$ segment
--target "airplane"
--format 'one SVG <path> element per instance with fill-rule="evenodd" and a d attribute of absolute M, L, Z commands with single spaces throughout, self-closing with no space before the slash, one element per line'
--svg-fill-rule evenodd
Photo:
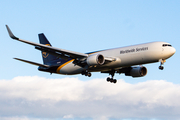
<path fill-rule="evenodd" d="M 157 62 L 161 62 L 160 63 L 159 69 L 162 70 L 164 69 L 163 64 L 167 61 L 165 60 L 171 57 L 171 56 L 175 54 L 176 50 L 172 45 L 166 42 L 153 42 L 135 45 L 110 49 L 103 50 L 87 53 L 81 53 L 53 47 L 52 46 L 43 33 L 39 34 L 38 35 L 40 44 L 21 39 L 15 36 L 14 35 L 8 26 L 7 24 L 6 27 L 10 37 L 13 39 L 35 46 L 35 49 L 40 50 L 42 54 L 43 62 L 43 64 L 38 63 L 18 58 L 14 58 L 14 59 L 31 64 L 38 66 L 38 70 L 41 71 L 45 72 L 61 74 L 66 75 L 70 75 L 81 74 L 86 76 L 91 77 L 91 72 L 95 72 L 108 73 L 111 77 L 107 77 L 107 81 L 112 83 L 116 83 L 117 81 L 114 77 L 115 73 L 119 73 L 119 74 L 123 73 L 127 76 L 136 77 L 142 77 L 146 75 L 147 73 L 147 68 L 141 65 Z"/>

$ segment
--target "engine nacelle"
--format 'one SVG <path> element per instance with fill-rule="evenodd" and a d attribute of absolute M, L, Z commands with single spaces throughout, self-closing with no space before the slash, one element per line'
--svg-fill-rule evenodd
<path fill-rule="evenodd" d="M 124 74 L 127 76 L 138 77 L 142 77 L 146 75 L 147 73 L 147 71 L 146 67 L 142 66 L 140 67 L 132 67 L 132 69 L 128 72 Z"/>
<path fill-rule="evenodd" d="M 92 54 L 94 55 L 90 55 L 87 59 L 86 61 L 89 66 L 98 65 L 103 65 L 105 61 L 104 56 L 100 54 Z"/>

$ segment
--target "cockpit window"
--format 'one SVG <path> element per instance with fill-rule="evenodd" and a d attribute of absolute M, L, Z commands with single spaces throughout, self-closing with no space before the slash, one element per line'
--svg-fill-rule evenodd
<path fill-rule="evenodd" d="M 172 45 L 168 44 L 164 44 L 161 46 L 165 47 L 168 46 L 172 47 Z"/>

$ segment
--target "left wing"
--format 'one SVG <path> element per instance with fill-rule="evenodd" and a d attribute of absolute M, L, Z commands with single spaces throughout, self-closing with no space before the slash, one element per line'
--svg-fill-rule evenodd
<path fill-rule="evenodd" d="M 89 57 L 88 56 L 88 54 L 81 53 L 67 50 L 61 49 L 55 47 L 47 46 L 45 45 L 32 42 L 21 39 L 15 36 L 14 35 L 8 26 L 7 24 L 6 27 L 10 37 L 13 39 L 29 44 L 35 46 L 35 48 L 40 50 L 43 51 L 50 52 L 48 53 L 56 55 L 60 57 L 61 57 L 61 56 L 65 58 L 65 57 L 69 57 L 74 59 L 79 58 Z"/>
<path fill-rule="evenodd" d="M 12 32 L 8 26 L 7 24 L 6 27 L 10 37 L 13 39 L 29 44 L 35 46 L 35 48 L 44 52 L 46 52 L 53 55 L 63 59 L 67 59 L 66 60 L 70 58 L 73 59 L 75 59 L 73 63 L 82 67 L 86 66 L 87 65 L 87 61 L 86 61 L 88 58 L 90 54 L 94 54 L 92 53 L 86 53 L 88 54 L 76 52 L 67 50 L 61 49 L 55 47 L 49 46 L 42 44 L 36 43 L 29 41 L 21 39 L 15 36 Z M 115 59 L 117 58 L 106 57 L 105 55 L 104 60 L 105 61 L 104 64 L 106 64 L 117 60 Z M 31 62 L 26 60 L 18 59 L 16 57 L 16 60 L 18 60 L 32 64 L 42 66 L 42 65 Z"/>

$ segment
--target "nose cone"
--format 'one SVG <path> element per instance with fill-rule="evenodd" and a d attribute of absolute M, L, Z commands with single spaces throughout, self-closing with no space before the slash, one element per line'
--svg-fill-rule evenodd
<path fill-rule="evenodd" d="M 176 49 L 172 47 L 170 50 L 170 52 L 173 56 L 174 53 L 175 55 Z"/>

